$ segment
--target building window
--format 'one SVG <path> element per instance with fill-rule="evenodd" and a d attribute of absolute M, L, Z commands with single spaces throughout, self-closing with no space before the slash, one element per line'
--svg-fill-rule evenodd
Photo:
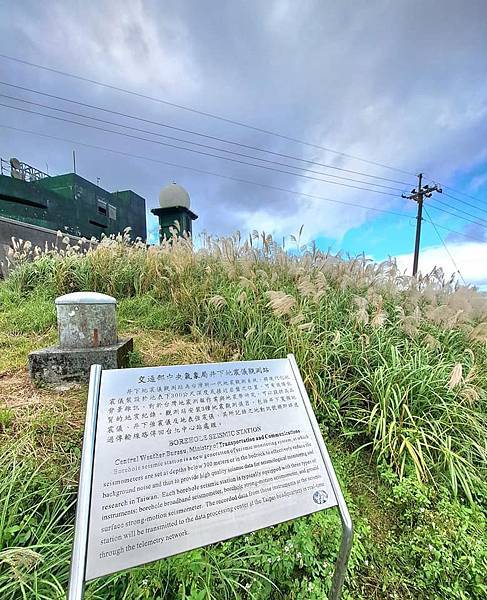
<path fill-rule="evenodd" d="M 107 203 L 101 200 L 97 199 L 97 208 L 98 212 L 104 215 L 108 214 L 107 213 Z"/>
<path fill-rule="evenodd" d="M 115 206 L 108 204 L 108 215 L 109 219 L 116 220 L 117 216 L 117 210 Z"/>
<path fill-rule="evenodd" d="M 91 224 L 98 227 L 106 229 L 107 228 L 107 224 L 100 223 L 94 220 L 90 219 L 89 222 Z"/>

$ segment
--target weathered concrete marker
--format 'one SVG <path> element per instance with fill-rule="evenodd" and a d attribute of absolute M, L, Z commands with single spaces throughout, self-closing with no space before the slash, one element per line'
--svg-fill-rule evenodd
<path fill-rule="evenodd" d="M 133 348 L 133 338 L 119 340 L 117 335 L 116 312 L 116 299 L 110 296 L 94 292 L 77 292 L 58 297 L 55 301 L 56 305 L 59 340 L 59 345 L 35 351 L 29 354 L 29 369 L 31 378 L 36 381 L 51 384 L 57 384 L 69 382 L 88 382 L 91 364 L 99 364 L 106 369 L 127 367 L 129 353 Z"/>

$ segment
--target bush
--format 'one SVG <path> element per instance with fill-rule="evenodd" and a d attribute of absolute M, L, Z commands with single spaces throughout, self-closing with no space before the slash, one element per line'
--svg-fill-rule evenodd
<path fill-rule="evenodd" d="M 445 489 L 435 494 L 414 480 L 405 479 L 393 488 L 393 496 L 399 517 L 393 536 L 395 543 L 390 545 L 387 558 L 388 564 L 396 566 L 386 572 L 386 578 L 397 587 L 404 590 L 415 591 L 420 598 L 440 598 L 456 600 L 464 600 L 468 598 L 482 598 L 487 596 L 487 588 L 485 577 L 487 570 L 487 524 L 485 516 L 477 507 L 468 507 L 457 499 L 452 499 Z"/>

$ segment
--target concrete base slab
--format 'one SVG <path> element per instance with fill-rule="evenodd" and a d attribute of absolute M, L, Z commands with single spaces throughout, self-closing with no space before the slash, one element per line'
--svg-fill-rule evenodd
<path fill-rule="evenodd" d="M 114 369 L 128 366 L 129 353 L 133 351 L 133 338 L 119 340 L 117 344 L 111 346 L 96 348 L 70 349 L 62 349 L 58 347 L 51 347 L 31 352 L 29 356 L 29 371 L 31 379 L 38 383 L 45 383 L 51 385 L 57 385 L 67 382 L 82 382 L 87 383 L 89 379 L 90 368 L 92 364 L 100 364 L 103 369 Z"/>

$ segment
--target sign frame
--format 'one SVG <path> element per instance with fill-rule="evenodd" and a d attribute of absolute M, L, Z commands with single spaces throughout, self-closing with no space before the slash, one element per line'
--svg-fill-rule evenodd
<path fill-rule="evenodd" d="M 67 600 L 82 600 L 84 595 L 88 542 L 95 448 L 102 369 L 101 365 L 91 365 L 90 377 L 79 482 L 75 524 L 75 533 L 73 545 Z M 320 453 L 336 499 L 342 527 L 342 535 L 330 592 L 328 600 L 338 600 L 341 594 L 353 541 L 353 524 L 329 455 L 323 439 L 306 390 L 301 377 L 297 363 L 293 354 L 288 354 L 287 357 L 306 411 Z"/>

